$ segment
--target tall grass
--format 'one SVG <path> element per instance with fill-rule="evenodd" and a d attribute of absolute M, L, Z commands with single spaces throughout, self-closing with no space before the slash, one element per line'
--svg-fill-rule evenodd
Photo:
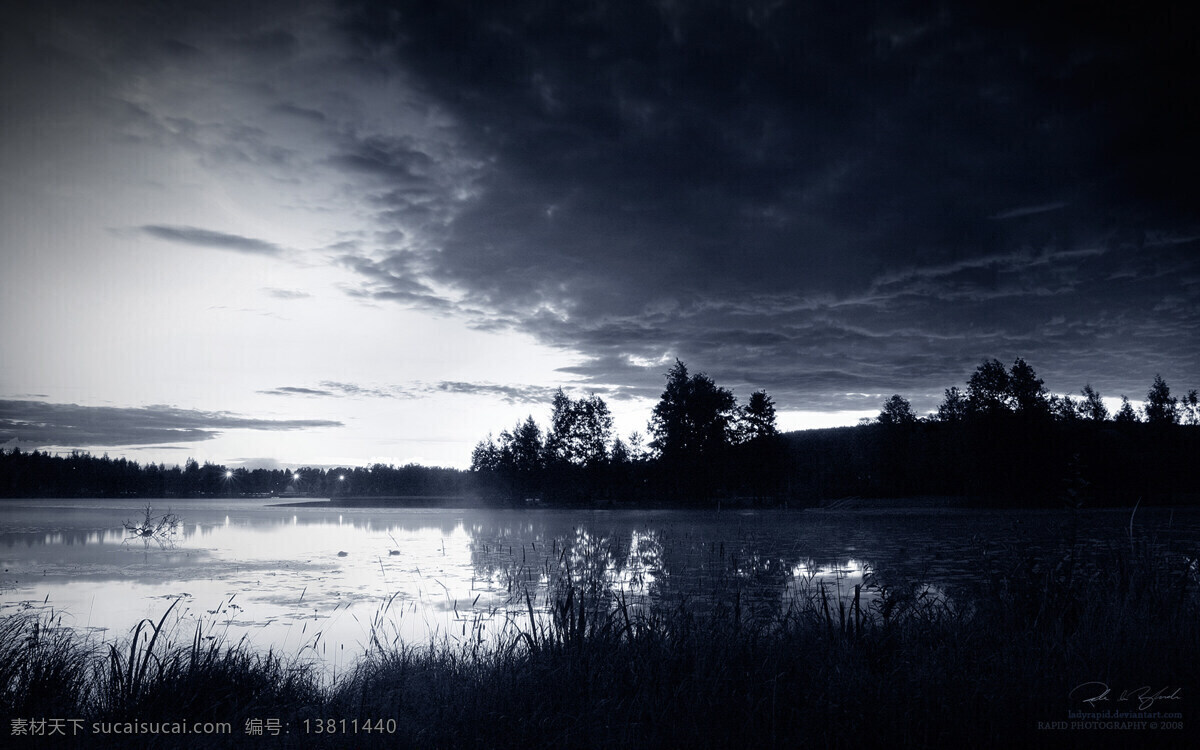
<path fill-rule="evenodd" d="M 245 718 L 274 716 L 290 726 L 290 734 L 267 740 L 275 746 L 518 747 L 861 747 L 1187 746 L 1183 731 L 1133 734 L 1111 731 L 1045 732 L 1036 723 L 1065 721 L 1067 710 L 1088 710 L 1067 697 L 1080 682 L 1102 681 L 1116 688 L 1183 687 L 1184 700 L 1153 709 L 1183 711 L 1190 726 L 1200 648 L 1200 563 L 1193 553 L 1165 550 L 1151 540 L 1133 540 L 1091 556 L 1076 548 L 1047 558 L 1011 549 L 988 549 L 981 557 L 979 583 L 943 595 L 921 586 L 866 582 L 841 596 L 821 584 L 804 588 L 786 609 L 767 611 L 747 607 L 737 592 L 705 610 L 681 605 L 665 611 L 630 607 L 622 594 L 604 594 L 569 574 L 558 578 L 548 604 L 524 595 L 525 612 L 494 638 L 413 646 L 394 638 L 372 637 L 370 652 L 336 682 L 321 681 L 311 666 L 206 637 L 200 630 L 178 643 L 164 627 L 165 618 L 140 624 L 126 645 L 98 648 L 30 618 L 11 617 L 0 623 L 4 709 L 11 716 L 55 710 L 86 717 L 231 721 L 237 735 Z M 395 734 L 318 737 L 300 731 L 304 718 L 395 719 Z"/>
<path fill-rule="evenodd" d="M 12 719 L 82 719 L 86 728 L 94 722 L 233 722 L 236 733 L 242 732 L 238 723 L 252 717 L 295 715 L 326 703 L 317 673 L 306 665 L 288 661 L 271 652 L 257 653 L 242 642 L 227 644 L 197 626 L 189 642 L 179 643 L 173 638 L 177 631 L 167 624 L 173 603 L 157 622 L 140 621 L 126 644 L 100 643 L 62 627 L 56 619 L 18 614 L 0 619 L 0 714 L 6 719 L 2 732 L 8 735 Z M 89 746 L 207 747 L 222 740 L 211 737 L 180 743 L 178 736 L 84 737 Z"/>
<path fill-rule="evenodd" d="M 1110 730 L 1048 735 L 1036 723 L 1066 721 L 1067 711 L 1087 708 L 1068 699 L 1073 686 L 1094 680 L 1131 689 L 1147 684 L 1195 689 L 1195 665 L 1200 659 L 1199 573 L 1195 556 L 1166 552 L 1148 540 L 1086 556 L 1078 549 L 1048 560 L 1010 549 L 990 550 L 980 562 L 980 583 L 943 595 L 921 585 L 862 584 L 841 597 L 820 583 L 802 591 L 787 609 L 769 614 L 747 610 L 736 593 L 706 612 L 682 607 L 664 612 L 632 611 L 622 599 L 600 603 L 565 578 L 552 601 L 549 616 L 535 617 L 530 599 L 523 629 L 485 651 L 447 646 L 385 649 L 367 658 L 330 696 L 331 705 L 351 714 L 400 716 L 408 743 L 436 746 L 485 747 L 565 743 L 587 747 L 878 747 L 1129 746 L 1131 736 Z M 1137 737 L 1158 747 L 1187 744 L 1182 731 Z M 1186 710 L 1186 706 L 1158 704 L 1161 710 Z"/>
<path fill-rule="evenodd" d="M 89 671 L 96 655 L 88 644 L 61 626 L 61 619 L 53 615 L 37 616 L 22 613 L 0 618 L 0 711 L 6 716 L 44 715 L 47 711 L 75 717 L 83 709 L 90 686 Z"/>
<path fill-rule="evenodd" d="M 260 654 L 242 641 L 228 645 L 219 637 L 205 635 L 202 625 L 198 623 L 189 642 L 177 643 L 165 629 L 167 618 L 176 603 L 172 604 L 156 624 L 144 619 L 135 628 L 126 649 L 109 644 L 106 657 L 95 668 L 90 697 L 94 714 L 117 721 L 130 717 L 187 718 L 194 721 L 226 721 L 257 710 L 293 710 L 322 703 L 317 675 L 302 664 L 288 662 L 272 651 Z"/>

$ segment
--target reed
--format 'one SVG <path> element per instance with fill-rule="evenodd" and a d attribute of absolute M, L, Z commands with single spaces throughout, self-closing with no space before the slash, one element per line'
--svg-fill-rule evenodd
<path fill-rule="evenodd" d="M 311 666 L 196 632 L 176 641 L 165 616 L 138 626 L 127 645 L 101 648 L 26 616 L 0 620 L 0 674 L 5 708 L 11 716 L 55 706 L 81 717 L 233 721 L 237 734 L 245 717 L 277 717 L 293 732 L 272 741 L 275 746 L 509 747 L 566 745 L 589 748 L 722 747 L 1002 747 L 1061 744 L 1065 736 L 1038 733 L 1035 723 L 1064 720 L 1072 687 L 1091 680 L 1126 686 L 1182 686 L 1186 702 L 1154 708 L 1185 711 L 1187 724 L 1200 648 L 1200 561 L 1195 550 L 1170 550 L 1137 536 L 1085 561 L 1073 551 L 1046 560 L 1016 550 L 990 549 L 980 556 L 980 583 L 945 593 L 914 584 L 867 581 L 842 595 L 820 584 L 802 588 L 783 610 L 757 611 L 736 592 L 707 608 L 680 605 L 663 610 L 633 607 L 623 596 L 570 574 L 557 579 L 548 601 L 539 602 L 524 589 L 523 611 L 500 636 L 414 646 L 384 635 L 386 606 L 372 626 L 371 649 L 349 672 L 333 682 L 322 681 Z M 395 734 L 321 738 L 300 732 L 302 720 L 322 717 L 395 719 Z M 1119 732 L 1093 732 L 1065 738 L 1095 747 L 1126 747 L 1132 738 Z M 1184 733 L 1159 732 L 1151 738 L 1155 747 L 1186 746 Z"/>
<path fill-rule="evenodd" d="M 53 711 L 73 716 L 85 706 L 90 684 L 87 672 L 95 657 L 91 645 L 62 626 L 60 617 L 52 614 L 40 617 L 22 613 L 0 618 L 0 713 L 9 716 L 31 715 L 35 712 Z"/>

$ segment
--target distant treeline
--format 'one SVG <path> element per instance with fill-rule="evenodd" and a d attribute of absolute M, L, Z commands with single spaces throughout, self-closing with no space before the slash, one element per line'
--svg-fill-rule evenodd
<path fill-rule="evenodd" d="M 1032 367 L 1019 357 L 1008 370 L 997 359 L 982 363 L 970 377 L 965 391 L 950 387 L 936 412 L 919 419 L 902 396 L 891 396 L 874 422 L 853 427 L 790 434 L 787 471 L 790 494 L 800 497 L 955 495 L 973 497 L 986 504 L 1060 506 L 1132 505 L 1137 502 L 1200 503 L 1200 400 L 1195 389 L 1177 398 L 1159 375 L 1146 393 L 1145 406 L 1136 410 L 1123 394 L 1121 407 L 1113 416 L 1090 384 L 1083 387 L 1079 397 L 1049 395 Z"/>
<path fill-rule="evenodd" d="M 1140 410 L 1125 398 L 1114 416 L 1089 384 L 1075 397 L 1050 395 L 1030 365 L 1018 358 L 1009 369 L 995 359 L 980 364 L 964 388 L 951 387 L 935 412 L 919 418 L 900 394 L 886 400 L 877 418 L 849 427 L 779 434 L 773 398 L 759 390 L 740 406 L 733 393 L 677 360 L 648 426 L 648 435 L 615 436 L 608 404 L 596 396 L 572 400 L 560 389 L 552 400 L 549 426 L 543 428 L 531 416 L 474 447 L 470 471 L 420 466 L 281 470 L 232 468 L 190 460 L 181 468 L 76 453 L 61 457 L 42 452 L 0 451 L 0 497 L 226 497 L 251 496 L 370 497 L 396 496 L 479 497 L 498 505 L 548 504 L 709 505 L 731 500 L 746 504 L 812 504 L 843 497 L 965 496 L 982 505 L 1095 506 L 1147 503 L 1200 503 L 1200 404 L 1196 389 L 1178 398 L 1157 375 Z"/>
<path fill-rule="evenodd" d="M 485 494 L 500 500 L 542 499 L 555 504 L 602 501 L 710 504 L 726 499 L 765 504 L 792 503 L 809 504 L 842 497 L 966 496 L 988 505 L 1130 505 L 1136 502 L 1200 502 L 1200 407 L 1195 389 L 1178 399 L 1157 375 L 1139 411 L 1123 396 L 1120 411 L 1111 416 L 1100 395 L 1088 384 L 1077 397 L 1050 395 L 1032 367 L 1020 358 L 1008 369 L 996 359 L 982 363 L 970 377 L 966 389 L 948 388 L 936 412 L 918 418 L 905 398 L 895 394 L 883 404 L 879 416 L 857 426 L 779 434 L 773 400 L 763 390 L 753 394 L 746 406 L 703 374 L 692 375 L 678 359 L 649 424 L 649 443 L 636 432 L 626 440 L 612 436 L 612 421 L 604 401 L 595 396 L 573 401 L 560 390 L 553 401 L 550 425 L 544 431 L 531 417 L 475 446 L 472 467 Z"/>
<path fill-rule="evenodd" d="M 122 458 L 97 457 L 79 452 L 63 456 L 37 451 L 27 452 L 0 452 L 0 497 L 235 497 L 246 496 L 317 497 L 452 496 L 471 494 L 475 478 L 461 470 L 410 465 L 399 467 L 377 464 L 370 467 L 325 469 L 303 468 L 294 470 L 229 468 L 211 463 L 200 464 L 190 458 L 183 467 L 158 464 L 142 464 Z"/>

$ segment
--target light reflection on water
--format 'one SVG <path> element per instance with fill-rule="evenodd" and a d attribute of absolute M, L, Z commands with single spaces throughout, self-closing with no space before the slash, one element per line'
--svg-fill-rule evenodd
<path fill-rule="evenodd" d="M 63 624 L 120 638 L 143 618 L 157 619 L 178 598 L 178 632 L 188 639 L 199 621 L 209 635 L 318 659 L 335 672 L 349 666 L 375 638 L 384 643 L 489 637 L 528 618 L 529 605 L 541 613 L 565 580 L 586 596 L 621 600 L 637 610 L 684 605 L 697 610 L 725 604 L 734 597 L 752 613 L 775 613 L 821 590 L 835 601 L 859 591 L 867 607 L 884 583 L 917 583 L 934 596 L 952 596 L 954 587 L 970 581 L 987 545 L 1006 544 L 1049 555 L 1067 538 L 1066 525 L 1102 546 L 1127 534 L 1127 516 L 1121 512 L 1088 514 L 1082 530 L 1068 514 L 1025 512 L 822 513 L 818 512 L 558 511 L 285 508 L 254 501 L 152 501 L 156 511 L 172 510 L 182 521 L 172 547 L 129 540 L 122 524 L 145 513 L 131 501 L 0 501 L 0 615 L 26 610 L 63 616 Z M 1138 511 L 1141 528 L 1167 543 L 1200 540 L 1200 512 Z"/>

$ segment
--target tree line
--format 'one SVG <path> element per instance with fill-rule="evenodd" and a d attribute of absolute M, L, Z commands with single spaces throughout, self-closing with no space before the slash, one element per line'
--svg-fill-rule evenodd
<path fill-rule="evenodd" d="M 181 467 L 72 453 L 0 451 L 0 497 L 229 497 L 248 496 L 385 497 L 482 497 L 496 504 L 588 504 L 592 503 L 710 505 L 726 501 L 767 504 L 813 504 L 840 497 L 968 496 L 985 505 L 1130 505 L 1136 502 L 1200 503 L 1200 474 L 1194 469 L 1200 452 L 1200 402 L 1194 389 L 1178 397 L 1157 374 L 1140 409 L 1122 395 L 1121 406 L 1111 415 L 1101 395 L 1088 383 L 1077 396 L 1049 394 L 1033 368 L 1020 357 L 1008 368 L 996 359 L 981 362 L 962 388 L 950 387 L 935 410 L 921 417 L 899 393 L 885 400 L 877 417 L 851 427 L 779 433 L 773 397 L 759 389 L 742 406 L 731 391 L 676 359 L 645 432 L 617 436 L 609 406 L 597 395 L 572 399 L 560 388 L 551 400 L 549 424 L 543 427 L 531 416 L 475 445 L 469 471 L 413 465 L 298 469 L 234 469 L 190 459 Z"/>
<path fill-rule="evenodd" d="M 188 459 L 182 467 L 151 463 L 143 464 L 123 458 L 99 457 L 77 451 L 64 455 L 16 449 L 0 453 L 0 497 L 133 497 L 160 498 L 183 497 L 308 497 L 460 496 L 474 493 L 474 481 L 470 473 L 454 469 L 414 465 L 398 466 L 379 464 L 365 467 L 276 469 L 231 467 Z"/>
<path fill-rule="evenodd" d="M 1144 422 L 1157 425 L 1200 425 L 1200 394 L 1193 388 L 1183 397 L 1173 396 L 1167 383 L 1157 374 L 1147 393 L 1143 408 L 1135 408 L 1125 394 L 1121 395 L 1122 406 L 1111 416 L 1101 396 L 1089 383 L 1081 389 L 1079 398 L 1049 394 L 1033 368 L 1020 357 L 1008 369 L 997 359 L 983 362 L 969 378 L 965 392 L 955 386 L 944 390 L 944 399 L 926 421 L 959 422 L 1012 413 L 1029 419 L 1068 422 L 1083 420 L 1098 422 L 1112 421 L 1125 424 Z M 919 421 L 909 402 L 897 393 L 886 401 L 876 421 L 883 424 L 902 424 Z"/>
<path fill-rule="evenodd" d="M 1200 454 L 1200 399 L 1195 388 L 1177 398 L 1161 375 L 1155 375 L 1140 409 L 1122 394 L 1120 407 L 1111 414 L 1100 393 L 1087 383 L 1076 396 L 1049 394 L 1033 367 L 1019 357 L 1007 368 L 995 358 L 982 362 L 968 378 L 965 390 L 949 387 L 934 413 L 919 418 L 899 393 L 886 400 L 878 416 L 856 428 L 800 433 L 793 437 L 791 449 L 795 495 L 824 497 L 941 494 L 969 496 L 988 504 L 1046 505 L 1131 505 L 1138 501 L 1188 503 L 1200 502 L 1200 476 L 1191 468 Z"/>
<path fill-rule="evenodd" d="M 666 385 L 648 423 L 648 443 L 636 432 L 624 440 L 612 434 L 612 419 L 606 403 L 595 395 L 573 401 L 559 389 L 554 398 L 549 426 L 543 430 L 531 415 L 494 439 L 490 434 L 474 448 L 471 467 L 484 494 L 501 501 L 545 500 L 556 504 L 602 500 L 708 505 L 726 499 L 766 503 L 815 503 L 832 498 L 931 495 L 969 496 L 986 505 L 1132 504 L 1137 501 L 1194 502 L 1200 499 L 1200 479 L 1191 467 L 1200 453 L 1200 402 L 1194 389 L 1177 398 L 1158 374 L 1138 409 L 1123 394 L 1121 407 L 1112 415 L 1100 394 L 1088 383 L 1077 396 L 1050 394 L 1032 366 L 1019 357 L 1009 368 L 994 359 L 982 362 L 967 380 L 965 389 L 949 387 L 935 411 L 921 418 L 899 393 L 885 400 L 878 416 L 853 427 L 778 433 L 774 401 L 764 390 L 753 393 L 745 406 L 705 374 L 691 374 L 679 359 L 666 375 Z"/>
<path fill-rule="evenodd" d="M 609 500 L 675 499 L 686 497 L 705 500 L 736 487 L 766 495 L 766 490 L 753 474 L 731 484 L 736 467 L 753 467 L 781 454 L 774 401 L 765 391 L 754 392 L 743 407 L 730 390 L 719 386 L 704 373 L 691 374 L 684 362 L 678 360 L 667 374 L 667 384 L 648 425 L 648 440 L 636 431 L 625 439 L 613 434 L 613 420 L 606 402 L 596 395 L 573 400 L 559 388 L 553 399 L 549 424 L 544 430 L 531 415 L 494 439 L 491 434 L 477 444 L 472 454 L 471 471 L 480 478 L 480 489 L 492 497 L 514 501 L 546 499 L 561 503 Z"/>

